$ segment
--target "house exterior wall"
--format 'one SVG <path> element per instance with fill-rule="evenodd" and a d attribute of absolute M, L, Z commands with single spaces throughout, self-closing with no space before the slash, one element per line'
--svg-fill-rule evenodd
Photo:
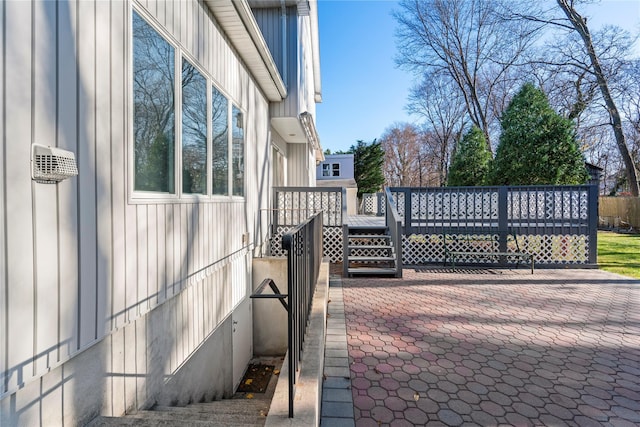
<path fill-rule="evenodd" d="M 157 402 L 171 403 L 229 395 L 237 381 L 238 364 L 251 358 L 251 348 L 240 354 L 228 354 L 231 345 L 251 335 L 251 325 L 239 325 L 235 333 L 230 326 L 235 309 L 250 310 L 251 253 L 261 246 L 267 224 L 259 216 L 260 209 L 268 207 L 271 175 L 269 104 L 206 5 L 195 1 L 62 1 L 6 2 L 0 10 L 5 64 L 0 70 L 4 91 L 0 127 L 4 148 L 0 153 L 0 294 L 0 425 L 79 425 L 99 414 L 116 415 Z M 245 119 L 245 189 L 245 197 L 138 198 L 132 190 L 132 88 L 131 17 L 134 8 L 180 51 L 203 70 L 209 79 L 243 111 Z M 54 146 L 75 152 L 80 175 L 55 185 L 36 184 L 30 177 L 31 143 Z M 212 371 L 199 373 L 205 359 Z"/>
<path fill-rule="evenodd" d="M 315 162 L 313 158 L 313 150 L 308 144 L 288 144 L 288 180 L 287 185 L 290 186 L 315 187 Z"/>
<path fill-rule="evenodd" d="M 333 155 L 325 155 L 325 160 L 317 165 L 316 170 L 316 180 L 354 179 L 354 158 L 353 154 L 335 154 Z M 323 176 L 323 169 L 324 165 L 329 165 L 329 169 L 333 171 L 333 164 L 338 164 L 340 176 Z"/>
<path fill-rule="evenodd" d="M 315 94 L 316 90 L 314 78 L 313 60 L 312 22 L 308 7 L 304 7 L 304 2 L 292 2 L 287 0 L 284 19 L 281 7 L 277 6 L 265 7 L 258 7 L 253 10 L 257 23 L 266 35 L 265 39 L 281 72 L 289 94 L 283 101 L 271 103 L 270 108 L 271 117 L 289 117 L 296 121 L 302 113 L 306 112 L 315 117 L 316 111 Z M 316 154 L 310 141 L 287 141 L 287 135 L 281 135 L 274 131 L 277 140 L 287 144 L 287 186 L 315 186 L 315 162 Z M 255 5 L 261 5 L 256 0 Z"/>
<path fill-rule="evenodd" d="M 296 117 L 305 110 L 300 109 L 301 98 L 298 94 L 298 76 L 299 72 L 298 53 L 298 19 L 296 6 L 286 6 L 285 11 L 285 17 L 283 21 L 281 7 L 257 8 L 253 9 L 256 20 L 262 31 L 266 35 L 265 39 L 283 79 L 289 95 L 282 102 L 272 103 L 270 108 L 272 117 Z M 286 39 L 283 45 L 283 35 Z"/>

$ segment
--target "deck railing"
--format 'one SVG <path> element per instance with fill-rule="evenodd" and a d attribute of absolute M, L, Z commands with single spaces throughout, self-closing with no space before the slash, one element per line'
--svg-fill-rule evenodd
<path fill-rule="evenodd" d="M 398 213 L 395 207 L 395 202 L 391 193 L 388 188 L 385 191 L 385 222 L 390 234 L 396 257 L 396 277 L 402 277 L 402 222 Z"/>
<path fill-rule="evenodd" d="M 421 188 L 390 188 L 397 209 L 403 221 L 404 237 L 404 265 L 419 265 L 443 262 L 443 246 L 441 236 L 443 229 L 472 228 L 501 232 L 514 231 L 520 240 L 519 244 L 535 257 L 536 265 L 593 266 L 597 263 L 597 217 L 598 190 L 596 185 L 577 185 L 573 186 L 520 186 Z"/>
<path fill-rule="evenodd" d="M 284 256 L 281 241 L 281 236 L 314 214 L 322 211 L 324 228 L 322 236 L 324 256 L 328 258 L 333 262 L 340 262 L 342 258 L 342 226 L 347 217 L 346 202 L 346 190 L 341 187 L 328 187 L 324 188 L 308 187 L 275 187 L 272 208 L 270 212 L 270 223 L 271 227 L 270 248 L 269 255 L 274 256 Z"/>

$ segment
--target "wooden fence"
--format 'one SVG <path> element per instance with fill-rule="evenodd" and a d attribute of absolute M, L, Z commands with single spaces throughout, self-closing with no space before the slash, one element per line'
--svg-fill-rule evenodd
<path fill-rule="evenodd" d="M 600 197 L 598 210 L 599 220 L 599 225 L 604 227 L 627 228 L 633 227 L 635 229 L 640 229 L 640 197 Z"/>

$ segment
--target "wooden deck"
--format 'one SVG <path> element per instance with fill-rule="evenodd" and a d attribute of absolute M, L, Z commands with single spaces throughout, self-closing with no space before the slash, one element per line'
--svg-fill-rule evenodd
<path fill-rule="evenodd" d="M 385 226 L 385 216 L 360 215 L 350 215 L 347 219 L 346 223 L 351 226 Z"/>

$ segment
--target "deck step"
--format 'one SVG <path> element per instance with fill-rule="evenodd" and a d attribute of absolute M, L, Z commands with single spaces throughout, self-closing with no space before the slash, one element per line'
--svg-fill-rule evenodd
<path fill-rule="evenodd" d="M 397 267 L 393 241 L 386 226 L 366 226 L 349 226 L 347 241 L 346 252 L 343 259 L 345 264 L 344 271 L 348 276 L 363 275 L 396 276 L 399 271 Z M 356 255 L 351 255 L 354 251 Z"/>
<path fill-rule="evenodd" d="M 382 234 L 349 234 L 348 237 L 350 239 L 390 239 L 391 237 L 390 235 Z"/>
<path fill-rule="evenodd" d="M 349 230 L 366 230 L 381 231 L 385 232 L 387 228 L 386 225 L 349 225 Z"/>
<path fill-rule="evenodd" d="M 378 267 L 365 267 L 353 268 L 353 267 L 348 269 L 348 274 L 351 275 L 395 275 L 398 269 L 389 267 L 390 268 Z"/>
<path fill-rule="evenodd" d="M 395 257 L 393 256 L 349 256 L 348 259 L 351 262 L 391 262 L 395 261 Z"/>
<path fill-rule="evenodd" d="M 394 247 L 391 245 L 388 244 L 384 245 L 352 245 L 348 246 L 349 251 L 350 250 L 357 249 L 384 249 L 386 250 L 391 249 Z"/>

